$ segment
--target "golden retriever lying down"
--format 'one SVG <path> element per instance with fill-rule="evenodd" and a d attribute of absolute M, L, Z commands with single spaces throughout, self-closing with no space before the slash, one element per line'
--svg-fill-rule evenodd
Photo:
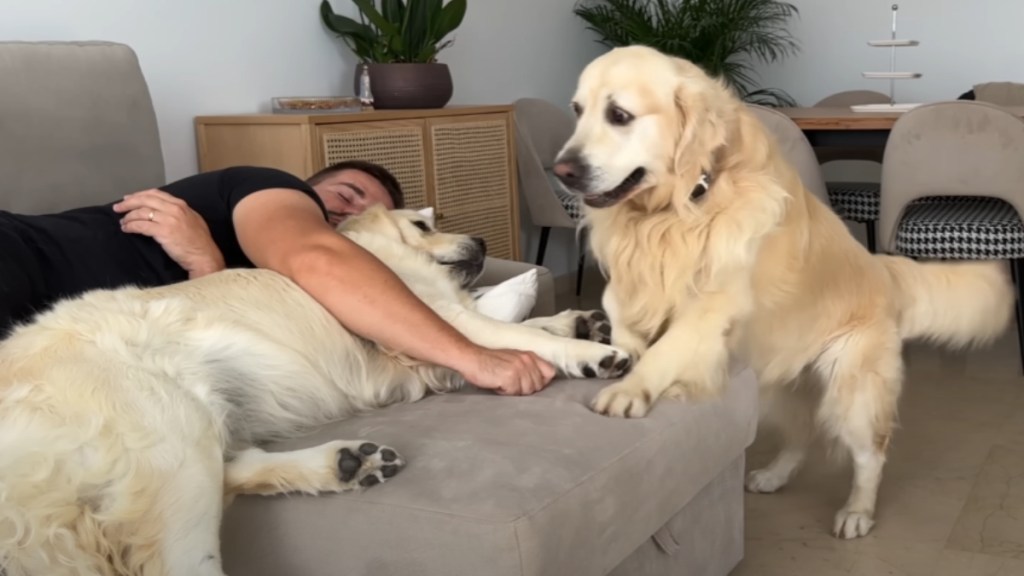
<path fill-rule="evenodd" d="M 452 371 L 395 355 L 346 331 L 324 308 L 286 278 L 268 270 L 232 270 L 157 289 L 98 290 L 59 303 L 0 343 L 0 573 L 9 576 L 120 575 L 145 576 L 222 576 L 218 535 L 222 508 L 235 494 L 259 494 L 336 492 L 373 486 L 399 473 L 405 462 L 396 450 L 367 440 L 339 440 L 293 452 L 267 453 L 254 446 L 261 442 L 298 435 L 310 428 L 363 411 L 459 388 L 464 381 Z M 489 347 L 531 350 L 552 363 L 562 374 L 577 377 L 616 377 L 628 368 L 629 356 L 607 345 L 582 339 L 599 314 L 571 311 L 514 325 L 478 314 L 467 288 L 483 271 L 484 244 L 470 237 L 436 232 L 424 217 L 413 211 L 386 211 L 378 207 L 345 222 L 341 231 L 390 266 L 418 296 L 472 340 Z"/>
<path fill-rule="evenodd" d="M 755 370 L 762 387 L 765 420 L 783 426 L 785 446 L 770 465 L 749 475 L 747 485 L 751 491 L 770 492 L 782 487 L 803 461 L 814 421 L 853 456 L 854 474 L 851 494 L 834 518 L 834 533 L 846 539 L 866 535 L 873 526 L 877 491 L 896 415 L 903 376 L 902 341 L 918 337 L 954 346 L 988 342 L 1004 331 L 1013 316 L 1015 293 L 1004 262 L 918 263 L 903 257 L 870 254 L 854 239 L 834 212 L 805 189 L 796 171 L 781 157 L 772 138 L 743 102 L 693 64 L 635 45 L 612 50 L 591 62 L 581 74 L 572 104 L 579 124 L 558 157 L 555 170 L 562 183 L 584 201 L 593 254 L 610 279 L 602 302 L 611 319 L 613 344 L 639 358 L 630 375 L 600 391 L 592 407 L 610 416 L 642 417 L 662 395 L 696 399 L 717 392 L 725 383 L 728 357 L 736 354 Z"/>

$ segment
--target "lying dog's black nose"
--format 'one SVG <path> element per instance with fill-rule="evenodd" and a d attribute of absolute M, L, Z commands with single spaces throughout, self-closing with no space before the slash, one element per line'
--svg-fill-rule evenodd
<path fill-rule="evenodd" d="M 577 153 L 567 153 L 557 161 L 553 168 L 556 177 L 567 187 L 571 189 L 579 189 L 587 178 L 587 167 L 581 160 Z"/>

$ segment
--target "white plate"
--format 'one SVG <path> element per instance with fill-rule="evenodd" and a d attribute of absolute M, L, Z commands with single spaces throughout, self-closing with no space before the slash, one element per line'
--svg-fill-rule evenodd
<path fill-rule="evenodd" d="M 905 79 L 920 78 L 923 74 L 914 72 L 864 72 L 862 73 L 865 78 L 878 79 Z"/>

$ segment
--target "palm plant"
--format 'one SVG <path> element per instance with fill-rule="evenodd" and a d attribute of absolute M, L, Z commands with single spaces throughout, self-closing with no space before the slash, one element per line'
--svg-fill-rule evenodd
<path fill-rule="evenodd" d="M 782 89 L 758 87 L 754 77 L 754 61 L 771 63 L 797 52 L 800 46 L 786 28 L 789 18 L 799 13 L 793 4 L 776 0 L 580 0 L 574 8 L 574 13 L 588 24 L 588 28 L 600 36 L 599 42 L 610 47 L 642 44 L 691 61 L 700 66 L 710 75 L 723 78 L 747 102 L 769 105 L 794 106 L 794 100 Z"/>

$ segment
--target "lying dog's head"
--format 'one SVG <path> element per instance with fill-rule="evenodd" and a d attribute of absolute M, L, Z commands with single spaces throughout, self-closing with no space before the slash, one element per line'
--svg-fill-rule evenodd
<path fill-rule="evenodd" d="M 418 211 L 405 209 L 389 210 L 379 205 L 375 205 L 357 216 L 349 217 L 337 227 L 339 232 L 350 234 L 355 233 L 381 237 L 400 243 L 428 256 L 436 262 L 445 266 L 454 279 L 464 288 L 472 285 L 483 271 L 487 248 L 484 239 L 464 235 L 439 232 L 434 224 L 432 210 L 428 209 Z"/>
<path fill-rule="evenodd" d="M 715 152 L 726 140 L 725 108 L 733 104 L 723 84 L 712 79 L 693 63 L 666 55 L 647 47 L 631 46 L 614 49 L 591 62 L 582 73 L 571 105 L 578 119 L 576 129 L 559 153 L 554 170 L 564 187 L 580 196 L 587 205 L 596 208 L 612 206 L 643 192 L 669 183 L 682 189 L 670 192 L 689 195 L 705 172 L 711 172 Z"/>

